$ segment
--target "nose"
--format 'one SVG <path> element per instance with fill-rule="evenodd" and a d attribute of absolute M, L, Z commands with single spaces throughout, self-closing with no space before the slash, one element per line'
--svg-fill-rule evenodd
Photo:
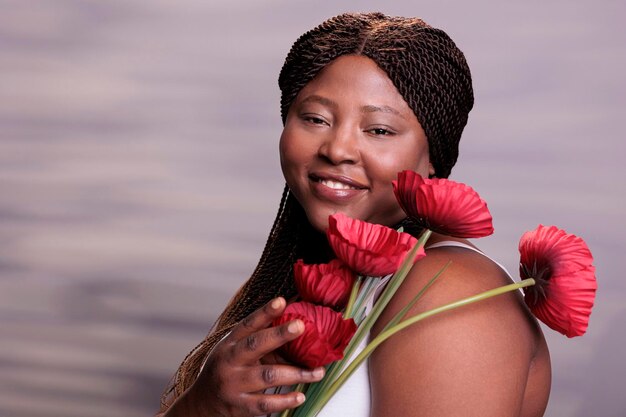
<path fill-rule="evenodd" d="M 317 155 L 335 165 L 344 163 L 353 164 L 357 162 L 359 157 L 358 140 L 358 131 L 348 125 L 335 126 L 326 136 L 320 146 Z"/>

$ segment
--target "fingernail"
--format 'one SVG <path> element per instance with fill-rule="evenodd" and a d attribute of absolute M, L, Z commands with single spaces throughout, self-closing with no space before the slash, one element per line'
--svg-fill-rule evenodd
<path fill-rule="evenodd" d="M 313 377 L 316 378 L 322 378 L 324 375 L 324 368 L 317 368 L 313 370 Z"/>
<path fill-rule="evenodd" d="M 275 298 L 277 299 L 272 300 L 270 304 L 271 308 L 273 309 L 277 309 L 279 308 L 281 304 L 281 300 L 279 298 Z"/>
<path fill-rule="evenodd" d="M 298 320 L 297 320 L 290 322 L 287 328 L 288 332 L 294 334 L 299 332 L 301 327 L 300 321 Z"/>
<path fill-rule="evenodd" d="M 298 403 L 302 403 L 304 402 L 306 398 L 304 394 L 302 393 L 298 393 L 296 396 L 296 400 Z"/>

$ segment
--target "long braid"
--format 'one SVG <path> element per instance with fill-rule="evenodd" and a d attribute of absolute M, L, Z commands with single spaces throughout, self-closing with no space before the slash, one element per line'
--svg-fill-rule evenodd
<path fill-rule="evenodd" d="M 435 177 L 447 178 L 458 157 L 458 144 L 469 113 L 473 105 L 473 95 L 470 72 L 463 54 L 443 31 L 431 27 L 419 18 L 390 17 L 380 13 L 363 14 L 343 14 L 332 18 L 302 35 L 292 46 L 279 76 L 279 86 L 281 90 L 281 116 L 284 124 L 290 107 L 300 90 L 334 59 L 343 55 L 364 55 L 376 62 L 386 73 L 415 114 L 426 134 L 429 145 L 430 161 L 435 169 Z M 300 257 L 309 263 L 327 262 L 332 253 L 324 236 L 313 229 L 300 205 L 286 187 L 283 193 L 279 209 L 260 260 L 252 275 L 231 300 L 209 334 L 183 361 L 161 399 L 161 411 L 165 411 L 196 379 L 203 363 L 211 349 L 238 322 L 276 296 L 291 298 L 295 293 L 292 272 L 293 263 Z M 418 234 L 420 230 L 417 226 L 405 220 L 402 224 L 409 233 Z"/>

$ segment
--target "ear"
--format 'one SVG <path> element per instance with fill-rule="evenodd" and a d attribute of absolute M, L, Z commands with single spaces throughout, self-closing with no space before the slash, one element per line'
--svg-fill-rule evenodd
<path fill-rule="evenodd" d="M 435 176 L 435 169 L 431 162 L 428 163 L 428 168 L 429 178 L 431 178 Z"/>

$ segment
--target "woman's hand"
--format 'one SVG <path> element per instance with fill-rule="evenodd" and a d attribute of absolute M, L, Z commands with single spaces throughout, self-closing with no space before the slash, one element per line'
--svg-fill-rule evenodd
<path fill-rule="evenodd" d="M 218 417 L 246 417 L 262 415 L 296 407 L 303 403 L 305 399 L 303 393 L 268 394 L 264 393 L 266 389 L 279 386 L 319 381 L 324 376 L 324 368 L 304 369 L 285 363 L 274 351 L 282 345 L 298 337 L 304 330 L 304 323 L 298 319 L 276 327 L 270 327 L 273 320 L 282 314 L 286 306 L 286 301 L 282 298 L 276 298 L 244 319 L 233 328 L 232 332 L 216 345 L 208 357 L 198 378 L 180 400 L 186 404 L 182 407 L 186 416 Z"/>

